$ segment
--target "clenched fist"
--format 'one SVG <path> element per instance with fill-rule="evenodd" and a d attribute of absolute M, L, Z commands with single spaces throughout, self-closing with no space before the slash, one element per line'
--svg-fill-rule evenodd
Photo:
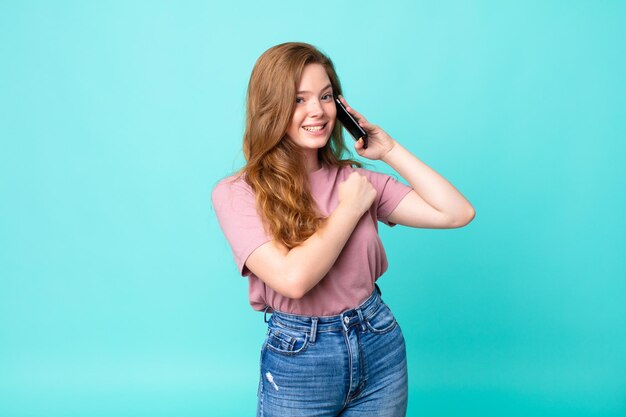
<path fill-rule="evenodd" d="M 376 190 L 365 176 L 362 175 L 357 172 L 352 172 L 346 180 L 339 185 L 339 204 L 357 211 L 359 215 L 364 214 L 371 206 L 377 194 Z"/>

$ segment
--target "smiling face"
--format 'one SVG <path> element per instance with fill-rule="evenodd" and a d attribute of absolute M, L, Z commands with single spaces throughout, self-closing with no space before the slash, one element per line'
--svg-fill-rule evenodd
<path fill-rule="evenodd" d="M 317 150 L 326 145 L 334 128 L 336 117 L 336 109 L 330 80 L 322 64 L 315 63 L 306 65 L 303 70 L 300 81 L 297 87 L 296 105 L 291 122 L 286 132 L 287 137 L 304 150 L 307 155 L 317 157 Z"/>

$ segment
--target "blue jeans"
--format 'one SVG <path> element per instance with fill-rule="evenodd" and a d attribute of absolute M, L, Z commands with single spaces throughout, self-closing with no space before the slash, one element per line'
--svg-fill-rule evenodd
<path fill-rule="evenodd" d="M 260 377 L 258 396 L 257 416 L 273 417 L 278 416 L 383 416 L 388 417 L 405 416 L 408 393 L 405 342 L 401 330 L 388 306 L 382 300 L 377 286 L 372 295 L 358 307 L 335 316 L 317 317 L 303 316 L 274 312 L 268 323 L 267 337 L 261 350 Z"/>

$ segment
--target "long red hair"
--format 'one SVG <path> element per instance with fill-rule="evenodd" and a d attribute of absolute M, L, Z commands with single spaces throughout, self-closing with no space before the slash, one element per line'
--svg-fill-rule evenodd
<path fill-rule="evenodd" d="M 313 46 L 305 43 L 290 42 L 277 45 L 264 52 L 255 63 L 248 86 L 246 105 L 246 125 L 243 141 L 243 152 L 247 162 L 240 172 L 255 193 L 258 209 L 271 235 L 288 248 L 292 248 L 303 242 L 317 230 L 324 220 L 318 211 L 310 192 L 307 173 L 302 162 L 303 156 L 298 147 L 285 136 L 295 110 L 297 87 L 306 64 L 318 63 L 324 67 L 330 80 L 334 94 L 342 94 L 341 86 L 332 62 L 328 57 Z M 327 144 L 317 152 L 320 163 L 332 166 L 362 166 L 358 161 L 342 158 L 348 151 L 345 145 L 340 123 L 336 123 Z"/>

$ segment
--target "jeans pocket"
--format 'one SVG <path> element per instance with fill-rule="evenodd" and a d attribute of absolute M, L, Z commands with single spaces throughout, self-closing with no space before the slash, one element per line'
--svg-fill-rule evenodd
<path fill-rule="evenodd" d="M 381 334 L 386 333 L 392 330 L 397 326 L 397 322 L 390 308 L 386 304 L 381 302 L 375 312 L 370 316 L 366 318 L 366 324 L 369 330 L 374 333 Z"/>
<path fill-rule="evenodd" d="M 309 343 L 309 337 L 308 333 L 301 331 L 275 326 L 271 326 L 268 330 L 268 334 L 266 342 L 266 346 L 269 350 L 280 354 L 289 355 L 296 355 L 305 351 Z"/>

